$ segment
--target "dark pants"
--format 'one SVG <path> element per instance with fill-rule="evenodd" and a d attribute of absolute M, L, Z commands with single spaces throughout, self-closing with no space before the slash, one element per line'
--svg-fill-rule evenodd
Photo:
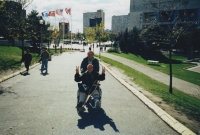
<path fill-rule="evenodd" d="M 25 65 L 26 71 L 29 71 L 30 62 L 26 62 L 25 60 Z"/>
<path fill-rule="evenodd" d="M 43 70 L 46 70 L 46 74 L 48 70 L 48 60 L 43 60 L 42 63 L 41 68 L 41 72 L 43 72 Z"/>

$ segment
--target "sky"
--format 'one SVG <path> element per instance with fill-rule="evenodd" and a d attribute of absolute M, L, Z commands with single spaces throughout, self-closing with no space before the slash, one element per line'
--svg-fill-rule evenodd
<path fill-rule="evenodd" d="M 128 15 L 128 14 L 130 10 L 130 0 L 33 0 L 33 1 L 29 6 L 25 8 L 28 14 L 33 10 L 37 10 L 41 16 L 41 12 L 48 11 L 54 11 L 57 9 L 63 9 L 63 17 L 56 15 L 56 19 L 55 17 L 44 17 L 43 19 L 47 21 L 48 20 L 49 20 L 51 25 L 55 25 L 55 23 L 58 27 L 58 22 L 60 22 L 62 18 L 64 17 L 66 21 L 72 22 L 72 32 L 75 33 L 79 32 L 83 33 L 83 13 L 92 12 L 96 12 L 100 9 L 104 11 L 105 13 L 105 29 L 107 29 L 111 30 L 111 24 L 112 16 L 117 15 L 115 16 L 122 15 Z M 65 10 L 64 9 L 66 8 L 71 8 L 71 15 L 66 14 Z"/>

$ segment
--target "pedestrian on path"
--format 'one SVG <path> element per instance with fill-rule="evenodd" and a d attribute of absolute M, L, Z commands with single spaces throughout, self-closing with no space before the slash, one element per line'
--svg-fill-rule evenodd
<path fill-rule="evenodd" d="M 98 58 L 97 60 L 94 56 L 94 52 L 93 51 L 89 51 L 87 54 L 87 57 L 86 57 L 82 60 L 80 69 L 81 73 L 85 73 L 83 72 L 87 71 L 87 66 L 88 64 L 92 64 L 94 66 L 94 70 L 95 72 L 99 72 L 99 63 Z"/>
<path fill-rule="evenodd" d="M 60 55 L 62 52 L 62 46 L 60 46 Z"/>
<path fill-rule="evenodd" d="M 26 69 L 27 74 L 28 73 L 30 64 L 31 64 L 32 59 L 32 55 L 30 53 L 29 49 L 27 49 L 26 52 L 27 53 L 23 55 L 22 62 L 24 62 Z"/>
<path fill-rule="evenodd" d="M 44 46 L 43 51 L 41 55 L 42 64 L 41 67 L 41 73 L 43 73 L 43 70 L 46 70 L 45 74 L 49 73 L 48 72 L 48 63 L 49 55 L 49 51 L 48 53 L 46 46 L 45 48 Z"/>

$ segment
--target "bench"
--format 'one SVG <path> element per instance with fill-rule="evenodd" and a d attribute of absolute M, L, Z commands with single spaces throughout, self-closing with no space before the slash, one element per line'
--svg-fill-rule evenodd
<path fill-rule="evenodd" d="M 147 64 L 159 65 L 159 61 L 151 60 L 146 61 L 149 63 Z"/>

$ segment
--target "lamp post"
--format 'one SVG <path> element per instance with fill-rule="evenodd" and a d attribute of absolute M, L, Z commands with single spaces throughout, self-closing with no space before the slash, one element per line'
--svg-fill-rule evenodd
<path fill-rule="evenodd" d="M 84 49 L 84 42 L 83 42 L 85 39 L 83 37 L 82 41 L 83 45 L 83 51 Z"/>
<path fill-rule="evenodd" d="M 79 29 L 77 29 L 76 40 L 79 40 Z"/>
<path fill-rule="evenodd" d="M 42 27 L 44 20 L 39 20 L 39 22 L 41 25 L 41 39 L 40 50 L 41 52 L 41 47 L 43 43 L 42 32 Z"/>
<path fill-rule="evenodd" d="M 47 28 L 48 34 L 48 53 L 49 51 L 49 43 L 50 33 L 49 35 L 50 31 L 50 27 Z"/>
<path fill-rule="evenodd" d="M 62 22 L 63 28 L 63 47 L 64 45 L 64 30 L 65 22 Z"/>
<path fill-rule="evenodd" d="M 70 30 L 70 34 L 71 38 L 70 36 L 71 44 L 71 50 L 72 48 L 72 32 Z"/>

